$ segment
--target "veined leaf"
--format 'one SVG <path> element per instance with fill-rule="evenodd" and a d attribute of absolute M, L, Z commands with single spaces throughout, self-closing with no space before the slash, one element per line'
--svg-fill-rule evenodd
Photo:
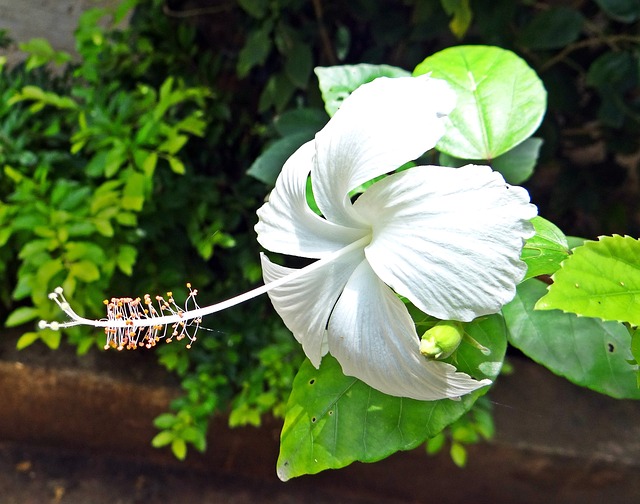
<path fill-rule="evenodd" d="M 326 112 L 331 116 L 338 110 L 342 102 L 356 89 L 361 85 L 372 81 L 379 77 L 401 77 L 411 75 L 406 70 L 396 67 L 384 65 L 360 64 L 358 65 L 349 65 L 326 67 L 318 67 L 314 69 L 319 81 L 319 85 L 325 105 Z"/>
<path fill-rule="evenodd" d="M 430 74 L 435 78 L 446 79 L 457 94 L 457 106 L 449 116 L 451 124 L 437 146 L 438 150 L 461 159 L 475 159 L 492 160 L 513 148 L 533 134 L 541 122 L 546 109 L 546 92 L 540 79 L 525 61 L 510 51 L 495 47 L 477 45 L 450 47 L 427 58 L 414 69 L 414 75 Z"/>
<path fill-rule="evenodd" d="M 597 317 L 604 320 L 623 321 L 640 326 L 640 241 L 628 236 L 615 235 L 600 237 L 598 242 L 588 241 L 582 246 L 574 249 L 573 254 L 564 261 L 561 268 L 553 276 L 554 283 L 550 287 L 548 293 L 537 302 L 536 310 L 558 309 L 588 317 Z"/>
<path fill-rule="evenodd" d="M 536 234 L 525 243 L 521 257 L 528 267 L 525 279 L 543 275 L 550 275 L 559 269 L 561 264 L 569 255 L 569 249 L 566 237 L 559 228 L 549 221 L 537 215 L 532 221 Z"/>
<path fill-rule="evenodd" d="M 327 354 L 318 370 L 306 360 L 295 378 L 285 417 L 277 469 L 279 479 L 286 480 L 304 474 L 314 474 L 326 469 L 343 467 L 355 461 L 372 462 L 382 459 L 397 451 L 412 449 L 437 434 L 471 408 L 476 399 L 485 392 L 486 388 L 464 396 L 459 400 L 419 401 L 385 395 L 355 378 L 344 375 L 338 362 Z M 487 356 L 471 345 L 463 343 L 453 357 L 459 370 L 478 378 L 495 378 L 501 368 L 506 347 L 504 322 L 501 316 L 495 315 L 469 323 L 465 328 L 471 337 L 492 351 Z"/>
<path fill-rule="evenodd" d="M 540 311 L 533 309 L 536 302 L 545 292 L 545 284 L 534 278 L 519 285 L 515 299 L 502 309 L 508 329 L 509 342 L 532 359 L 559 375 L 578 385 L 618 398 L 640 399 L 640 390 L 637 386 L 635 367 L 627 362 L 631 357 L 631 338 L 627 329 L 623 324 L 578 316 L 558 311 Z"/>

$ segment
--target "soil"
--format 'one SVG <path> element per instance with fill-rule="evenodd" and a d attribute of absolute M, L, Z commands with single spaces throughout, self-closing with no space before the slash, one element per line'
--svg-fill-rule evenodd
<path fill-rule="evenodd" d="M 297 503 L 393 504 L 431 502 L 442 504 L 463 502 L 600 504 L 635 503 L 640 495 L 640 402 L 616 400 L 579 388 L 526 360 L 514 359 L 515 374 L 501 377 L 491 393 L 497 432 L 494 442 L 470 446 L 467 468 L 457 469 L 446 451 L 432 458 L 421 449 L 396 454 L 375 464 L 354 464 L 341 470 L 280 482 L 275 473 L 281 421 L 270 419 L 260 428 L 228 429 L 225 418 L 213 419 L 206 454 L 190 454 L 185 462 L 177 462 L 168 452 L 151 448 L 150 441 L 156 432 L 151 422 L 179 392 L 176 382 L 147 357 L 114 352 L 95 352 L 79 359 L 71 348 L 52 352 L 38 345 L 17 353 L 14 334 L 0 337 L 0 504 L 60 504 L 261 503 L 272 504 Z"/>

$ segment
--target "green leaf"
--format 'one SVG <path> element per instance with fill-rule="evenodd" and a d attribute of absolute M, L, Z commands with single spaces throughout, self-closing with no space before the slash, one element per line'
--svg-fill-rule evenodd
<path fill-rule="evenodd" d="M 640 328 L 637 328 L 632 332 L 631 351 L 632 355 L 636 363 L 640 364 Z"/>
<path fill-rule="evenodd" d="M 566 237 L 559 228 L 549 221 L 539 216 L 531 220 L 536 233 L 532 238 L 528 239 L 524 245 L 521 258 L 527 264 L 528 268 L 525 279 L 543 275 L 550 275 L 559 269 L 561 264 L 569 255 L 569 248 Z"/>
<path fill-rule="evenodd" d="M 130 245 L 123 245 L 119 247 L 117 257 L 117 265 L 120 270 L 126 275 L 131 276 L 133 272 L 133 267 L 136 261 L 137 257 L 137 249 Z"/>
<path fill-rule="evenodd" d="M 562 48 L 574 42 L 579 38 L 585 19 L 579 11 L 568 7 L 557 7 L 544 10 L 537 14 L 527 26 L 521 32 L 517 42 L 529 49 L 540 50 Z"/>
<path fill-rule="evenodd" d="M 165 446 L 173 442 L 175 438 L 175 434 L 173 431 L 165 430 L 160 432 L 152 439 L 151 443 L 153 447 L 158 448 Z M 159 416 L 156 420 L 158 420 Z"/>
<path fill-rule="evenodd" d="M 304 474 L 314 474 L 326 469 L 343 467 L 355 461 L 372 462 L 382 459 L 399 450 L 409 450 L 435 436 L 469 409 L 475 401 L 486 389 L 464 396 L 459 400 L 419 401 L 385 395 L 354 378 L 343 375 L 339 363 L 327 354 L 318 370 L 306 360 L 295 378 L 285 417 L 277 469 L 279 479 L 286 480 Z M 504 323 L 500 316 L 493 315 L 466 325 L 467 334 L 492 350 L 487 357 L 471 345 L 463 343 L 452 358 L 456 360 L 458 369 L 478 378 L 495 378 L 499 372 L 506 348 Z"/>
<path fill-rule="evenodd" d="M 520 144 L 491 161 L 491 167 L 496 171 L 500 172 L 508 183 L 515 185 L 520 184 L 529 179 L 533 172 L 538 159 L 539 153 L 543 140 L 538 138 L 529 138 Z M 487 164 L 487 160 L 465 160 L 453 157 L 445 153 L 440 153 L 439 159 L 440 165 L 444 166 L 459 167 L 469 164 Z"/>
<path fill-rule="evenodd" d="M 126 176 L 126 180 L 121 201 L 121 207 L 126 210 L 140 211 L 143 207 L 145 199 L 147 180 L 144 174 L 132 170 L 128 170 Z"/>
<path fill-rule="evenodd" d="M 319 85 L 325 105 L 326 112 L 331 116 L 337 111 L 343 101 L 356 89 L 361 85 L 370 82 L 379 77 L 385 76 L 390 77 L 402 77 L 410 75 L 406 70 L 396 67 L 384 65 L 360 64 L 358 65 L 349 65 L 326 67 L 316 67 L 314 70 L 319 80 Z"/>
<path fill-rule="evenodd" d="M 261 19 L 266 15 L 269 5 L 268 0 L 238 0 L 238 3 L 241 7 L 244 10 L 250 15 L 255 18 Z"/>
<path fill-rule="evenodd" d="M 313 56 L 310 47 L 306 44 L 298 42 L 294 44 L 286 56 L 284 67 L 285 73 L 296 87 L 304 89 L 307 86 L 313 65 Z"/>
<path fill-rule="evenodd" d="M 185 440 L 177 438 L 172 441 L 171 445 L 171 449 L 175 457 L 179 460 L 185 460 L 187 453 L 187 446 Z"/>
<path fill-rule="evenodd" d="M 308 134 L 310 139 L 326 125 L 328 118 L 325 112 L 321 110 L 313 108 L 297 108 L 299 109 L 289 110 L 279 115 L 274 121 L 274 126 L 279 135 L 283 137 L 304 132 Z"/>
<path fill-rule="evenodd" d="M 441 451 L 446 441 L 446 437 L 442 431 L 433 437 L 428 439 L 426 443 L 426 452 L 431 455 L 435 454 Z"/>
<path fill-rule="evenodd" d="M 640 241 L 628 236 L 601 236 L 597 242 L 589 241 L 573 250 L 573 254 L 564 261 L 561 268 L 553 276 L 554 283 L 550 286 L 549 291 L 536 305 L 537 310 L 557 309 L 588 317 L 596 317 L 606 320 L 629 322 L 633 325 L 640 325 Z"/>
<path fill-rule="evenodd" d="M 168 162 L 172 171 L 177 174 L 182 175 L 186 173 L 186 169 L 184 164 L 179 158 L 172 156 L 168 156 L 167 159 Z"/>
<path fill-rule="evenodd" d="M 615 20 L 627 23 L 635 22 L 640 16 L 640 0 L 594 0 L 606 14 Z"/>
<path fill-rule="evenodd" d="M 456 442 L 452 442 L 450 450 L 450 454 L 451 458 L 456 465 L 461 468 L 466 466 L 467 459 L 467 453 L 466 449 L 463 444 Z"/>
<path fill-rule="evenodd" d="M 546 92 L 539 78 L 526 62 L 511 52 L 497 47 L 481 46 L 457 46 L 443 50 L 429 57 L 416 67 L 414 75 L 431 73 L 432 77 L 447 80 L 457 94 L 457 105 L 449 117 L 451 124 L 437 146 L 438 150 L 461 159 L 475 159 L 492 160 L 517 146 L 533 134 L 540 124 L 546 110 Z"/>
<path fill-rule="evenodd" d="M 529 138 L 524 141 L 510 150 L 494 159 L 491 165 L 493 169 L 501 173 L 507 182 L 515 185 L 520 184 L 529 179 L 532 175 L 538 159 L 543 140 L 539 138 Z"/>
<path fill-rule="evenodd" d="M 163 413 L 156 417 L 153 422 L 154 426 L 160 429 L 169 429 L 175 425 L 178 420 L 174 414 L 170 413 Z M 172 440 L 170 439 L 168 440 L 166 444 Z"/>
<path fill-rule="evenodd" d="M 74 277 L 84 282 L 88 283 L 96 281 L 100 278 L 100 272 L 96 264 L 88 260 L 83 260 L 76 262 L 72 263 L 69 267 L 69 274 Z"/>
<path fill-rule="evenodd" d="M 473 15 L 469 4 L 469 0 L 440 0 L 442 7 L 448 15 L 453 16 L 449 24 L 449 27 L 452 33 L 459 39 L 463 38 L 467 31 L 471 23 Z"/>
<path fill-rule="evenodd" d="M 238 77 L 242 78 L 246 77 L 253 67 L 264 64 L 271 50 L 272 44 L 271 35 L 272 23 L 265 23 L 260 29 L 250 32 L 244 46 L 239 53 L 236 72 L 237 71 Z"/>
<path fill-rule="evenodd" d="M 630 348 L 630 336 L 624 325 L 613 322 L 604 322 L 597 319 L 580 317 L 558 311 L 539 311 L 534 309 L 534 305 L 546 291 L 545 284 L 535 279 L 530 279 L 519 286 L 514 300 L 502 309 L 508 329 L 509 342 L 532 359 L 559 375 L 574 383 L 617 398 L 640 399 L 640 390 L 637 386 L 634 368 L 626 361 L 631 357 Z"/>
<path fill-rule="evenodd" d="M 313 138 L 313 134 L 305 132 L 289 135 L 274 142 L 253 162 L 246 173 L 268 185 L 274 185 L 277 178 L 286 160 L 302 145 Z"/>
<path fill-rule="evenodd" d="M 33 307 L 19 307 L 12 312 L 7 318 L 5 324 L 6 327 L 13 327 L 18 326 L 31 321 L 38 317 L 39 313 L 37 309 Z"/>
<path fill-rule="evenodd" d="M 35 332 L 27 332 L 22 334 L 18 340 L 16 344 L 16 349 L 21 350 L 31 345 L 36 341 L 40 339 L 40 334 Z"/>

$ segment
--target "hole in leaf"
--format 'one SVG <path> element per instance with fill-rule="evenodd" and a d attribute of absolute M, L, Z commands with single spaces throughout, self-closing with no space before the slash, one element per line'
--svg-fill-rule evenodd
<path fill-rule="evenodd" d="M 333 415 L 333 410 L 329 410 L 331 411 L 328 411 L 328 415 L 330 416 Z"/>
<path fill-rule="evenodd" d="M 309 385 L 314 385 L 315 381 L 315 379 L 311 379 L 309 382 Z"/>
<path fill-rule="evenodd" d="M 312 423 L 316 423 L 317 420 L 316 417 L 312 417 L 311 420 Z"/>
<path fill-rule="evenodd" d="M 615 349 L 614 345 L 612 343 L 608 343 L 607 348 L 608 346 L 608 351 L 611 353 L 613 353 Z"/>

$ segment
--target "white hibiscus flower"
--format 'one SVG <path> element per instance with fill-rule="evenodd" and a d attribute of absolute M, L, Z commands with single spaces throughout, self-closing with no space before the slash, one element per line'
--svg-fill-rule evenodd
<path fill-rule="evenodd" d="M 419 351 L 419 340 L 413 321 L 398 295 L 405 297 L 425 313 L 444 320 L 469 321 L 479 316 L 498 312 L 515 295 L 515 288 L 527 270 L 520 258 L 524 240 L 534 234 L 530 221 L 537 213 L 525 189 L 507 185 L 501 175 L 488 167 L 469 165 L 458 169 L 435 166 L 419 166 L 395 173 L 374 183 L 352 203 L 349 193 L 364 183 L 394 170 L 434 147 L 444 132 L 446 116 L 454 107 L 455 95 L 445 82 L 427 77 L 380 78 L 355 90 L 316 138 L 300 148 L 285 164 L 267 203 L 258 212 L 257 239 L 267 251 L 320 260 L 311 267 L 299 271 L 277 265 L 261 255 L 265 283 L 280 283 L 267 291 L 275 308 L 316 368 L 327 351 L 339 361 L 345 374 L 356 377 L 386 394 L 424 400 L 459 397 L 491 382 L 475 380 L 449 364 L 426 359 Z M 306 189 L 309 175 L 321 217 L 308 208 Z"/>

